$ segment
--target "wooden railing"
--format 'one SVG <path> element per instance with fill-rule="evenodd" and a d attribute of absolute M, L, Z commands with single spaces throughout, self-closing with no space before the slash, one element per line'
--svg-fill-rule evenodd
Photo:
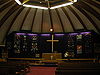
<path fill-rule="evenodd" d="M 87 58 L 75 59 L 76 58 L 72 59 L 57 59 L 53 60 L 55 59 L 49 60 L 51 59 L 38 58 L 8 58 L 8 60 L 21 60 L 25 61 L 23 60 L 28 61 L 35 61 L 48 62 L 59 62 L 66 61 L 67 62 L 74 61 L 72 62 L 77 61 L 77 62 L 80 61 L 87 62 L 88 61 L 95 62 L 100 61 L 95 58 Z"/>

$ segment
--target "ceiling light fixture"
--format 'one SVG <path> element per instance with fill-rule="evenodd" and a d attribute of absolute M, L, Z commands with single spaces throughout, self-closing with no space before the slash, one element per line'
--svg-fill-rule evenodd
<path fill-rule="evenodd" d="M 18 0 L 14 0 L 20 5 L 22 5 L 22 3 Z"/>
<path fill-rule="evenodd" d="M 49 9 L 46 7 L 37 6 L 31 5 L 23 4 L 24 7 L 29 7 L 34 8 L 45 9 Z"/>
<path fill-rule="evenodd" d="M 74 2 L 77 2 L 77 0 L 74 0 Z"/>
<path fill-rule="evenodd" d="M 66 6 L 73 4 L 73 2 L 68 2 L 70 3 L 67 3 L 55 6 L 50 8 L 50 9 L 54 9 Z"/>
<path fill-rule="evenodd" d="M 24 0 L 24 2 L 22 2 L 19 0 L 15 0 L 18 4 L 23 6 L 26 7 L 36 8 L 41 9 L 45 9 L 46 10 L 50 8 L 50 9 L 54 9 L 66 6 L 71 5 L 75 2 L 77 2 L 77 0 L 71 0 L 71 2 L 65 3 L 60 5 L 49 7 L 50 6 L 46 7 L 38 6 L 26 4 L 24 4 L 30 0 Z M 49 4 L 49 1 L 47 0 L 44 1 L 48 1 Z"/>

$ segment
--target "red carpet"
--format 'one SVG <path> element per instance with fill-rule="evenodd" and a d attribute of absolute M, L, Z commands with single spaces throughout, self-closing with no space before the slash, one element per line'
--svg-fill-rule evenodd
<path fill-rule="evenodd" d="M 55 75 L 55 73 L 56 67 L 31 67 L 30 69 L 30 73 L 26 74 L 27 75 Z"/>

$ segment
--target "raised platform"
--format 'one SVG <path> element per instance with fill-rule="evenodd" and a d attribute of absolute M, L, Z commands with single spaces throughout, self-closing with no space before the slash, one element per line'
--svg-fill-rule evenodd
<path fill-rule="evenodd" d="M 8 60 L 21 61 L 19 60 L 24 61 L 32 61 L 37 62 L 44 63 L 48 62 L 46 63 L 54 63 L 52 62 L 57 63 L 65 61 L 67 62 L 68 60 L 68 62 L 73 61 L 73 62 L 76 61 L 85 61 L 83 62 L 88 61 L 94 62 L 98 61 L 100 61 L 95 58 L 87 58 L 75 59 L 55 59 L 49 60 L 51 59 L 47 60 L 49 59 L 39 58 L 8 58 Z"/>
<path fill-rule="evenodd" d="M 39 66 L 52 67 L 57 67 L 60 63 L 100 63 L 100 62 L 98 62 L 98 60 L 94 58 L 89 58 L 85 59 L 87 58 L 77 59 L 59 59 L 51 60 L 40 58 L 8 58 L 8 61 L 13 61 L 11 62 L 15 61 L 13 62 L 17 61 L 18 63 L 20 61 L 24 62 L 28 62 L 30 66 Z"/>

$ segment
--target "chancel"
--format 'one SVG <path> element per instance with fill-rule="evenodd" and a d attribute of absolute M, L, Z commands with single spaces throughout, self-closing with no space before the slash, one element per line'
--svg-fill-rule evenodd
<path fill-rule="evenodd" d="M 40 74 L 47 75 L 75 75 L 75 74 L 79 75 L 88 74 L 95 75 L 99 75 L 100 73 L 100 1 L 98 0 L 0 0 L 0 75 L 42 75 Z"/>

